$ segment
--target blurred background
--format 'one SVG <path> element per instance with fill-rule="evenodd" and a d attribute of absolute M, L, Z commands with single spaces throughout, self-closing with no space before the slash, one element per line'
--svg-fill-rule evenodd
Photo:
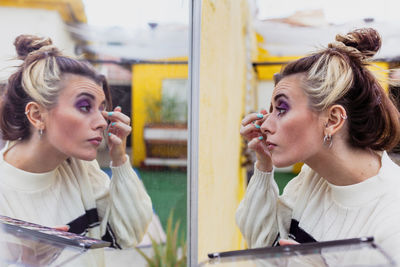
<path fill-rule="evenodd" d="M 200 70 L 200 125 L 198 133 L 191 133 L 199 136 L 198 227 L 198 260 L 204 259 L 208 252 L 246 248 L 234 221 L 234 215 L 253 170 L 254 158 L 239 135 L 239 123 L 246 113 L 268 108 L 273 87 L 273 74 L 289 61 L 300 57 L 334 40 L 335 34 L 344 33 L 358 27 L 374 27 L 382 34 L 383 43 L 381 51 L 377 54 L 374 69 L 387 92 L 398 96 L 398 89 L 388 84 L 389 76 L 400 77 L 398 73 L 386 71 L 400 65 L 400 25 L 398 13 L 400 2 L 393 0 L 372 1 L 316 0 L 291 1 L 253 0 L 203 0 L 201 12 Z M 14 39 L 20 34 L 33 34 L 51 37 L 56 45 L 67 53 L 88 60 L 102 73 L 107 76 L 111 88 L 114 106 L 121 106 L 123 112 L 131 117 L 133 129 L 128 141 L 128 151 L 133 168 L 137 171 L 152 199 L 155 216 L 151 229 L 153 237 L 164 243 L 168 218 L 173 210 L 175 223 L 180 220 L 179 238 L 186 239 L 187 203 L 187 113 L 189 34 L 189 0 L 108 1 L 99 0 L 0 0 L 0 92 L 4 89 L 8 77 L 19 62 L 15 60 Z M 134 250 L 109 253 L 108 266 L 123 266 L 127 265 L 145 266 L 145 260 Z M 287 168 L 279 169 L 276 178 L 281 190 L 300 170 L 301 162 Z M 107 146 L 103 144 L 98 155 L 98 159 L 104 171 L 110 174 Z M 148 237 L 140 246 L 149 255 L 153 254 Z M 395 159 L 398 149 L 391 154 Z"/>

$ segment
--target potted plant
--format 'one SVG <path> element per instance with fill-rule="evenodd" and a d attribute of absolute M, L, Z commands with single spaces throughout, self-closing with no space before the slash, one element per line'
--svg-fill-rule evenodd
<path fill-rule="evenodd" d="M 147 111 L 147 122 L 144 128 L 144 140 L 146 148 L 146 158 L 143 165 L 150 166 L 148 165 L 169 166 L 186 167 L 187 147 L 187 106 L 186 102 L 180 101 L 177 96 L 162 96 L 161 100 L 150 98 L 146 101 Z"/>
<path fill-rule="evenodd" d="M 150 237 L 152 244 L 153 254 L 152 256 L 148 256 L 138 248 L 135 248 L 138 252 L 146 261 L 148 267 L 183 267 L 187 266 L 187 256 L 186 243 L 183 238 L 183 235 L 179 242 L 178 239 L 178 235 L 180 223 L 179 219 L 172 228 L 173 220 L 173 212 L 171 212 L 167 222 L 166 240 L 165 244 L 157 243 Z"/>

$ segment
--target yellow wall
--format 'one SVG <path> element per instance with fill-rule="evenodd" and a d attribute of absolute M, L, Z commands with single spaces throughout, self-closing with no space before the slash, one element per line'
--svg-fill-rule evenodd
<path fill-rule="evenodd" d="M 385 62 L 373 62 L 372 66 L 369 69 L 373 72 L 380 82 L 383 88 L 388 92 L 389 88 L 388 77 L 389 79 L 389 71 L 388 73 L 389 67 L 389 63 Z"/>
<path fill-rule="evenodd" d="M 305 55 L 293 56 L 271 56 L 268 51 L 263 48 L 262 45 L 265 41 L 263 37 L 260 34 L 256 33 L 257 49 L 257 62 L 267 62 L 271 63 L 276 62 L 278 63 L 287 62 L 301 58 L 301 57 Z M 376 74 L 382 83 L 386 90 L 389 86 L 387 84 L 389 64 L 386 62 L 373 62 L 373 63 L 370 69 L 372 71 Z M 281 64 L 270 66 L 257 66 L 257 78 L 260 80 L 273 80 L 273 74 L 279 72 L 283 65 Z"/>
<path fill-rule="evenodd" d="M 243 193 L 244 173 L 240 165 L 240 158 L 241 138 L 239 132 L 240 122 L 244 113 L 244 104 L 246 77 L 246 47 L 245 38 L 247 26 L 249 22 L 247 0 L 203 0 L 202 5 L 201 32 L 200 75 L 199 151 L 198 204 L 198 257 L 199 261 L 206 259 L 207 253 L 215 251 L 239 249 L 242 243 L 240 234 L 235 222 L 235 212 Z"/>
<path fill-rule="evenodd" d="M 289 62 L 300 58 L 305 55 L 293 56 L 271 56 L 268 51 L 261 47 L 264 42 L 264 38 L 260 34 L 256 34 L 257 48 L 257 62 L 267 62 L 272 63 L 276 62 L 276 65 L 262 66 L 257 66 L 256 71 L 258 80 L 273 80 L 273 76 L 275 73 L 279 73 L 283 65 L 279 63 Z M 370 68 L 370 69 L 378 78 L 385 90 L 388 90 L 388 74 L 387 70 L 389 69 L 389 64 L 386 62 L 374 62 Z"/>
<path fill-rule="evenodd" d="M 51 10 L 57 10 L 65 22 L 77 22 L 86 23 L 87 21 L 86 15 L 84 10 L 84 6 L 81 0 L 0 0 L 0 6 L 5 6 L 27 8 L 35 8 Z"/>
<path fill-rule="evenodd" d="M 154 97 L 157 99 L 161 99 L 162 80 L 165 79 L 179 79 L 177 78 L 187 79 L 188 75 L 188 68 L 187 64 L 137 64 L 132 66 L 132 143 L 132 164 L 138 167 L 145 158 L 145 145 L 143 137 L 143 128 L 147 120 L 146 99 L 149 97 Z"/>
<path fill-rule="evenodd" d="M 261 58 L 260 57 L 258 62 L 267 62 L 272 63 L 277 62 L 277 64 L 271 65 L 260 65 L 256 67 L 257 79 L 260 80 L 273 80 L 273 76 L 275 73 L 279 73 L 283 65 L 279 63 L 287 62 L 301 58 L 299 57 L 265 57 Z M 388 71 L 389 67 L 389 63 L 385 62 L 373 62 L 369 68 L 376 76 L 386 91 L 388 90 L 388 83 L 389 73 Z"/>

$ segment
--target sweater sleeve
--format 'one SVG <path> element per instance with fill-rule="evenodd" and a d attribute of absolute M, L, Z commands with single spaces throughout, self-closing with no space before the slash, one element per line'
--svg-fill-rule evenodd
<path fill-rule="evenodd" d="M 255 167 L 254 174 L 251 179 L 244 197 L 239 206 L 236 212 L 236 222 L 246 241 L 250 248 L 272 246 L 278 235 L 286 239 L 289 228 L 293 209 L 298 193 L 298 189 L 302 182 L 302 172 L 295 178 L 291 180 L 285 188 L 283 195 L 279 197 L 279 192 L 278 187 L 275 181 L 273 172 L 262 172 Z"/>
<path fill-rule="evenodd" d="M 117 167 L 111 167 L 112 173 L 111 182 L 107 175 L 99 167 L 97 161 L 91 162 L 92 171 L 90 173 L 97 176 L 97 179 L 93 179 L 92 187 L 96 202 L 96 206 L 98 211 L 101 222 L 100 228 L 101 236 L 111 236 L 112 241 L 116 243 L 116 247 L 128 248 L 137 245 L 142 239 L 153 216 L 152 204 L 151 200 L 146 191 L 142 182 L 132 168 L 128 157 L 125 163 Z M 99 179 L 101 175 L 103 179 Z"/>
<path fill-rule="evenodd" d="M 277 211 L 278 187 L 273 178 L 273 172 L 262 172 L 255 167 L 253 176 L 250 181 L 243 200 L 241 202 L 236 212 L 236 222 L 247 243 L 250 248 L 266 246 L 272 245 L 279 231 L 278 230 L 277 217 L 276 215 Z"/>

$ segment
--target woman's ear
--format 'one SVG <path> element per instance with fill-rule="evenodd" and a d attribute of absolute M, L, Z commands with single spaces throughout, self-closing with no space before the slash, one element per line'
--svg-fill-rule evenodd
<path fill-rule="evenodd" d="M 345 109 L 344 109 L 342 105 L 340 105 L 336 104 L 336 105 L 331 106 L 327 111 L 326 115 L 327 121 L 325 125 L 325 134 L 329 134 L 333 136 L 336 133 L 342 128 L 347 118 L 347 114 Z"/>
<path fill-rule="evenodd" d="M 44 130 L 45 126 L 46 111 L 41 105 L 36 102 L 31 101 L 26 105 L 25 109 L 25 113 L 29 121 L 36 129 L 40 130 Z"/>

